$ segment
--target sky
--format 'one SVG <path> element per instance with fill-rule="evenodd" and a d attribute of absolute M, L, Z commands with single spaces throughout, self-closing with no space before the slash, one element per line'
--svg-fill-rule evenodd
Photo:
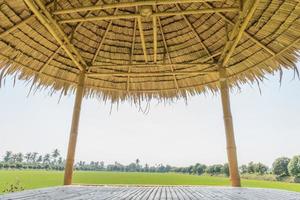
<path fill-rule="evenodd" d="M 220 95 L 201 95 L 192 97 L 186 102 L 181 100 L 170 104 L 159 104 L 153 101 L 147 114 L 140 112 L 138 107 L 126 102 L 112 108 L 110 104 L 94 99 L 84 99 L 82 108 L 76 156 L 76 160 L 95 161 L 103 161 L 107 164 L 117 161 L 127 165 L 139 158 L 142 164 L 146 163 L 153 165 L 162 163 L 174 166 L 186 166 L 197 163 L 211 164 L 227 162 L 225 136 Z M 239 164 L 245 164 L 251 161 L 264 163 L 270 166 L 276 157 L 285 156 L 290 157 L 300 154 L 300 82 L 297 78 L 293 80 L 293 71 L 284 71 L 283 82 L 279 84 L 279 73 L 268 77 L 261 85 L 261 94 L 257 86 L 244 85 L 240 91 L 231 91 L 231 102 Z M 16 152 L 34 152 L 47 153 L 58 147 L 63 157 L 66 153 L 74 99 L 74 96 L 65 96 L 59 102 L 59 94 L 50 97 L 47 91 L 38 92 L 28 97 L 29 87 L 20 81 L 13 87 L 12 81 L 7 79 L 5 85 L 0 88 L 0 105 L 1 109 L 0 122 L 0 158 L 9 150 Z"/>

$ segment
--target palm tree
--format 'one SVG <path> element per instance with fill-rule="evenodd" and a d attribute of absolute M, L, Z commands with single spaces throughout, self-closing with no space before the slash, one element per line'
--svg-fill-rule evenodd
<path fill-rule="evenodd" d="M 24 158 L 25 158 L 27 163 L 29 163 L 29 162 L 31 158 L 31 152 L 29 152 L 25 154 Z"/>
<path fill-rule="evenodd" d="M 21 153 L 17 153 L 16 156 L 16 161 L 21 163 L 22 161 L 23 163 L 23 154 Z"/>
<path fill-rule="evenodd" d="M 54 163 L 56 163 L 56 159 L 60 156 L 60 153 L 58 149 L 54 149 L 54 151 L 52 153 L 52 158 L 54 159 L 53 162 Z"/>
<path fill-rule="evenodd" d="M 41 163 L 43 160 L 43 156 L 41 155 L 37 158 L 36 162 Z"/>
<path fill-rule="evenodd" d="M 36 161 L 38 153 L 36 152 L 34 152 L 32 153 L 30 158 L 33 163 L 36 163 Z"/>
<path fill-rule="evenodd" d="M 139 163 L 140 165 L 140 161 L 137 157 L 136 161 L 136 165 L 137 171 L 140 171 L 140 167 Z"/>
<path fill-rule="evenodd" d="M 43 158 L 43 162 L 45 165 L 45 163 L 49 164 L 50 162 L 50 156 L 51 158 L 50 154 L 45 154 Z"/>
<path fill-rule="evenodd" d="M 4 162 L 10 162 L 12 158 L 12 153 L 13 155 L 12 151 L 6 151 L 4 158 Z"/>

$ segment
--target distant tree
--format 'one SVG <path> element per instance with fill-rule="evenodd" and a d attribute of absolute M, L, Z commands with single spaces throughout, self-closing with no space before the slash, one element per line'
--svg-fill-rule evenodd
<path fill-rule="evenodd" d="M 17 159 L 18 155 L 17 154 L 13 154 L 12 157 L 12 162 L 15 163 L 17 162 Z"/>
<path fill-rule="evenodd" d="M 6 151 L 5 154 L 4 159 L 3 157 L 4 161 L 4 162 L 8 162 L 12 161 L 12 157 L 13 153 L 12 151 Z"/>
<path fill-rule="evenodd" d="M 37 152 L 33 152 L 32 154 L 31 152 L 30 160 L 33 162 L 31 163 L 36 163 L 37 162 L 37 158 L 38 154 Z"/>
<path fill-rule="evenodd" d="M 229 167 L 228 163 L 225 163 L 222 168 L 222 173 L 226 175 L 225 176 L 229 177 L 230 176 Z"/>
<path fill-rule="evenodd" d="M 100 161 L 100 169 L 104 170 L 103 169 L 105 168 L 105 164 L 104 161 Z"/>
<path fill-rule="evenodd" d="M 61 157 L 59 157 L 57 161 L 57 164 L 62 165 L 63 163 L 63 158 Z"/>
<path fill-rule="evenodd" d="M 214 167 L 212 166 L 208 166 L 206 169 L 206 173 L 213 175 L 214 173 Z"/>
<path fill-rule="evenodd" d="M 254 169 L 255 173 L 257 173 L 261 175 L 265 174 L 268 170 L 268 167 L 265 165 L 259 162 L 259 163 L 254 164 Z"/>
<path fill-rule="evenodd" d="M 240 173 L 243 174 L 247 173 L 248 172 L 248 168 L 247 165 L 241 165 L 239 168 Z"/>
<path fill-rule="evenodd" d="M 141 170 L 140 162 L 141 161 L 137 158 L 135 162 L 136 166 L 136 170 L 139 171 Z"/>
<path fill-rule="evenodd" d="M 140 163 L 140 161 L 137 157 L 136 162 L 135 160 L 137 167 Z"/>
<path fill-rule="evenodd" d="M 247 173 L 251 174 L 255 173 L 255 164 L 253 162 L 249 162 L 251 163 L 248 163 L 247 168 Z"/>
<path fill-rule="evenodd" d="M 23 162 L 24 157 L 22 153 L 17 153 L 16 156 L 16 162 L 20 162 L 19 163 Z"/>
<path fill-rule="evenodd" d="M 43 163 L 45 164 L 49 164 L 50 162 L 50 156 L 51 158 L 50 154 L 45 154 L 43 158 Z"/>
<path fill-rule="evenodd" d="M 54 152 L 53 150 L 51 157 L 52 155 L 53 161 L 55 164 L 57 160 L 57 159 L 60 155 L 60 153 L 58 149 L 54 149 Z"/>
<path fill-rule="evenodd" d="M 206 169 L 206 165 L 200 164 L 201 163 L 196 163 L 196 165 L 194 165 L 193 169 L 193 173 L 199 175 L 203 174 L 204 173 Z"/>
<path fill-rule="evenodd" d="M 149 172 L 149 166 L 146 162 L 144 169 L 145 172 Z"/>
<path fill-rule="evenodd" d="M 39 155 L 36 161 L 37 163 L 41 163 L 43 160 L 43 156 L 41 155 Z"/>
<path fill-rule="evenodd" d="M 219 174 L 223 171 L 222 170 L 223 165 L 219 164 L 214 164 L 216 165 L 212 165 L 208 167 L 207 167 L 206 171 L 207 173 L 212 175 Z"/>
<path fill-rule="evenodd" d="M 25 154 L 24 158 L 25 158 L 27 163 L 29 163 L 31 158 L 31 152 L 29 152 Z"/>
<path fill-rule="evenodd" d="M 294 156 L 291 160 L 288 165 L 288 168 L 289 174 L 295 177 L 300 177 L 300 155 L 296 156 Z"/>
<path fill-rule="evenodd" d="M 290 159 L 286 157 L 279 157 L 281 158 L 277 158 L 273 163 L 272 166 L 272 170 L 273 174 L 277 175 L 278 176 L 288 176 L 289 174 L 288 169 L 288 165 L 290 161 Z"/>

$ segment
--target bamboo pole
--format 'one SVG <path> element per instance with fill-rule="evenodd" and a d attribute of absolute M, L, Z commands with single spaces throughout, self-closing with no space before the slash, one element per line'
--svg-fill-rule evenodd
<path fill-rule="evenodd" d="M 224 121 L 226 137 L 227 149 L 228 162 L 229 166 L 231 185 L 234 187 L 240 187 L 241 185 L 238 167 L 236 148 L 234 135 L 234 131 L 232 117 L 230 105 L 230 97 L 228 84 L 227 80 L 226 69 L 223 67 L 221 67 L 219 72 L 220 76 L 220 86 L 222 105 L 223 109 Z"/>
<path fill-rule="evenodd" d="M 84 89 L 85 73 L 86 72 L 82 71 L 79 76 L 78 84 L 76 92 L 75 102 L 73 112 L 72 121 L 69 139 L 68 149 L 66 162 L 65 167 L 64 181 L 64 185 L 68 185 L 72 184 L 73 167 L 77 140 L 80 115 L 82 101 L 84 93 Z"/>
<path fill-rule="evenodd" d="M 95 6 L 90 6 L 75 8 L 66 9 L 62 10 L 58 10 L 53 12 L 54 15 L 66 14 L 78 12 L 93 11 L 101 10 L 105 9 L 122 8 L 139 6 L 150 5 L 162 5 L 166 4 L 183 3 L 201 3 L 206 2 L 225 1 L 223 0 L 144 0 L 144 1 L 124 2 L 122 2 L 107 4 Z"/>
<path fill-rule="evenodd" d="M 229 7 L 227 8 L 216 8 L 208 9 L 188 10 L 179 11 L 165 12 L 160 12 L 154 13 L 150 16 L 160 17 L 163 16 L 167 16 L 186 15 L 190 15 L 203 14 L 210 13 L 229 12 L 238 12 L 240 8 L 236 7 Z M 60 24 L 69 23 L 79 22 L 84 21 L 84 22 L 91 21 L 112 20 L 113 19 L 126 19 L 139 18 L 140 16 L 140 14 L 123 14 L 121 15 L 108 15 L 104 16 L 88 17 L 75 18 L 62 20 L 59 21 Z"/>

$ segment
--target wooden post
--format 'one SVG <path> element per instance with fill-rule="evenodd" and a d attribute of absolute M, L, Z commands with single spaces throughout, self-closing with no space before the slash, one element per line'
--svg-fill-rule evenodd
<path fill-rule="evenodd" d="M 232 118 L 230 104 L 230 100 L 229 89 L 227 79 L 226 69 L 224 67 L 220 67 L 220 87 L 223 111 L 226 136 L 227 150 L 228 161 L 230 174 L 231 185 L 234 187 L 239 187 L 241 186 L 239 173 L 238 166 L 236 148 L 234 135 L 234 131 Z"/>
<path fill-rule="evenodd" d="M 73 110 L 72 122 L 71 127 L 69 139 L 68 149 L 66 162 L 65 167 L 64 181 L 64 185 L 68 185 L 72 184 L 73 167 L 74 163 L 75 152 L 77 140 L 78 132 L 78 128 L 80 116 L 81 106 L 84 93 L 84 89 L 85 73 L 83 70 L 79 76 L 78 84 L 76 92 L 75 102 Z"/>

